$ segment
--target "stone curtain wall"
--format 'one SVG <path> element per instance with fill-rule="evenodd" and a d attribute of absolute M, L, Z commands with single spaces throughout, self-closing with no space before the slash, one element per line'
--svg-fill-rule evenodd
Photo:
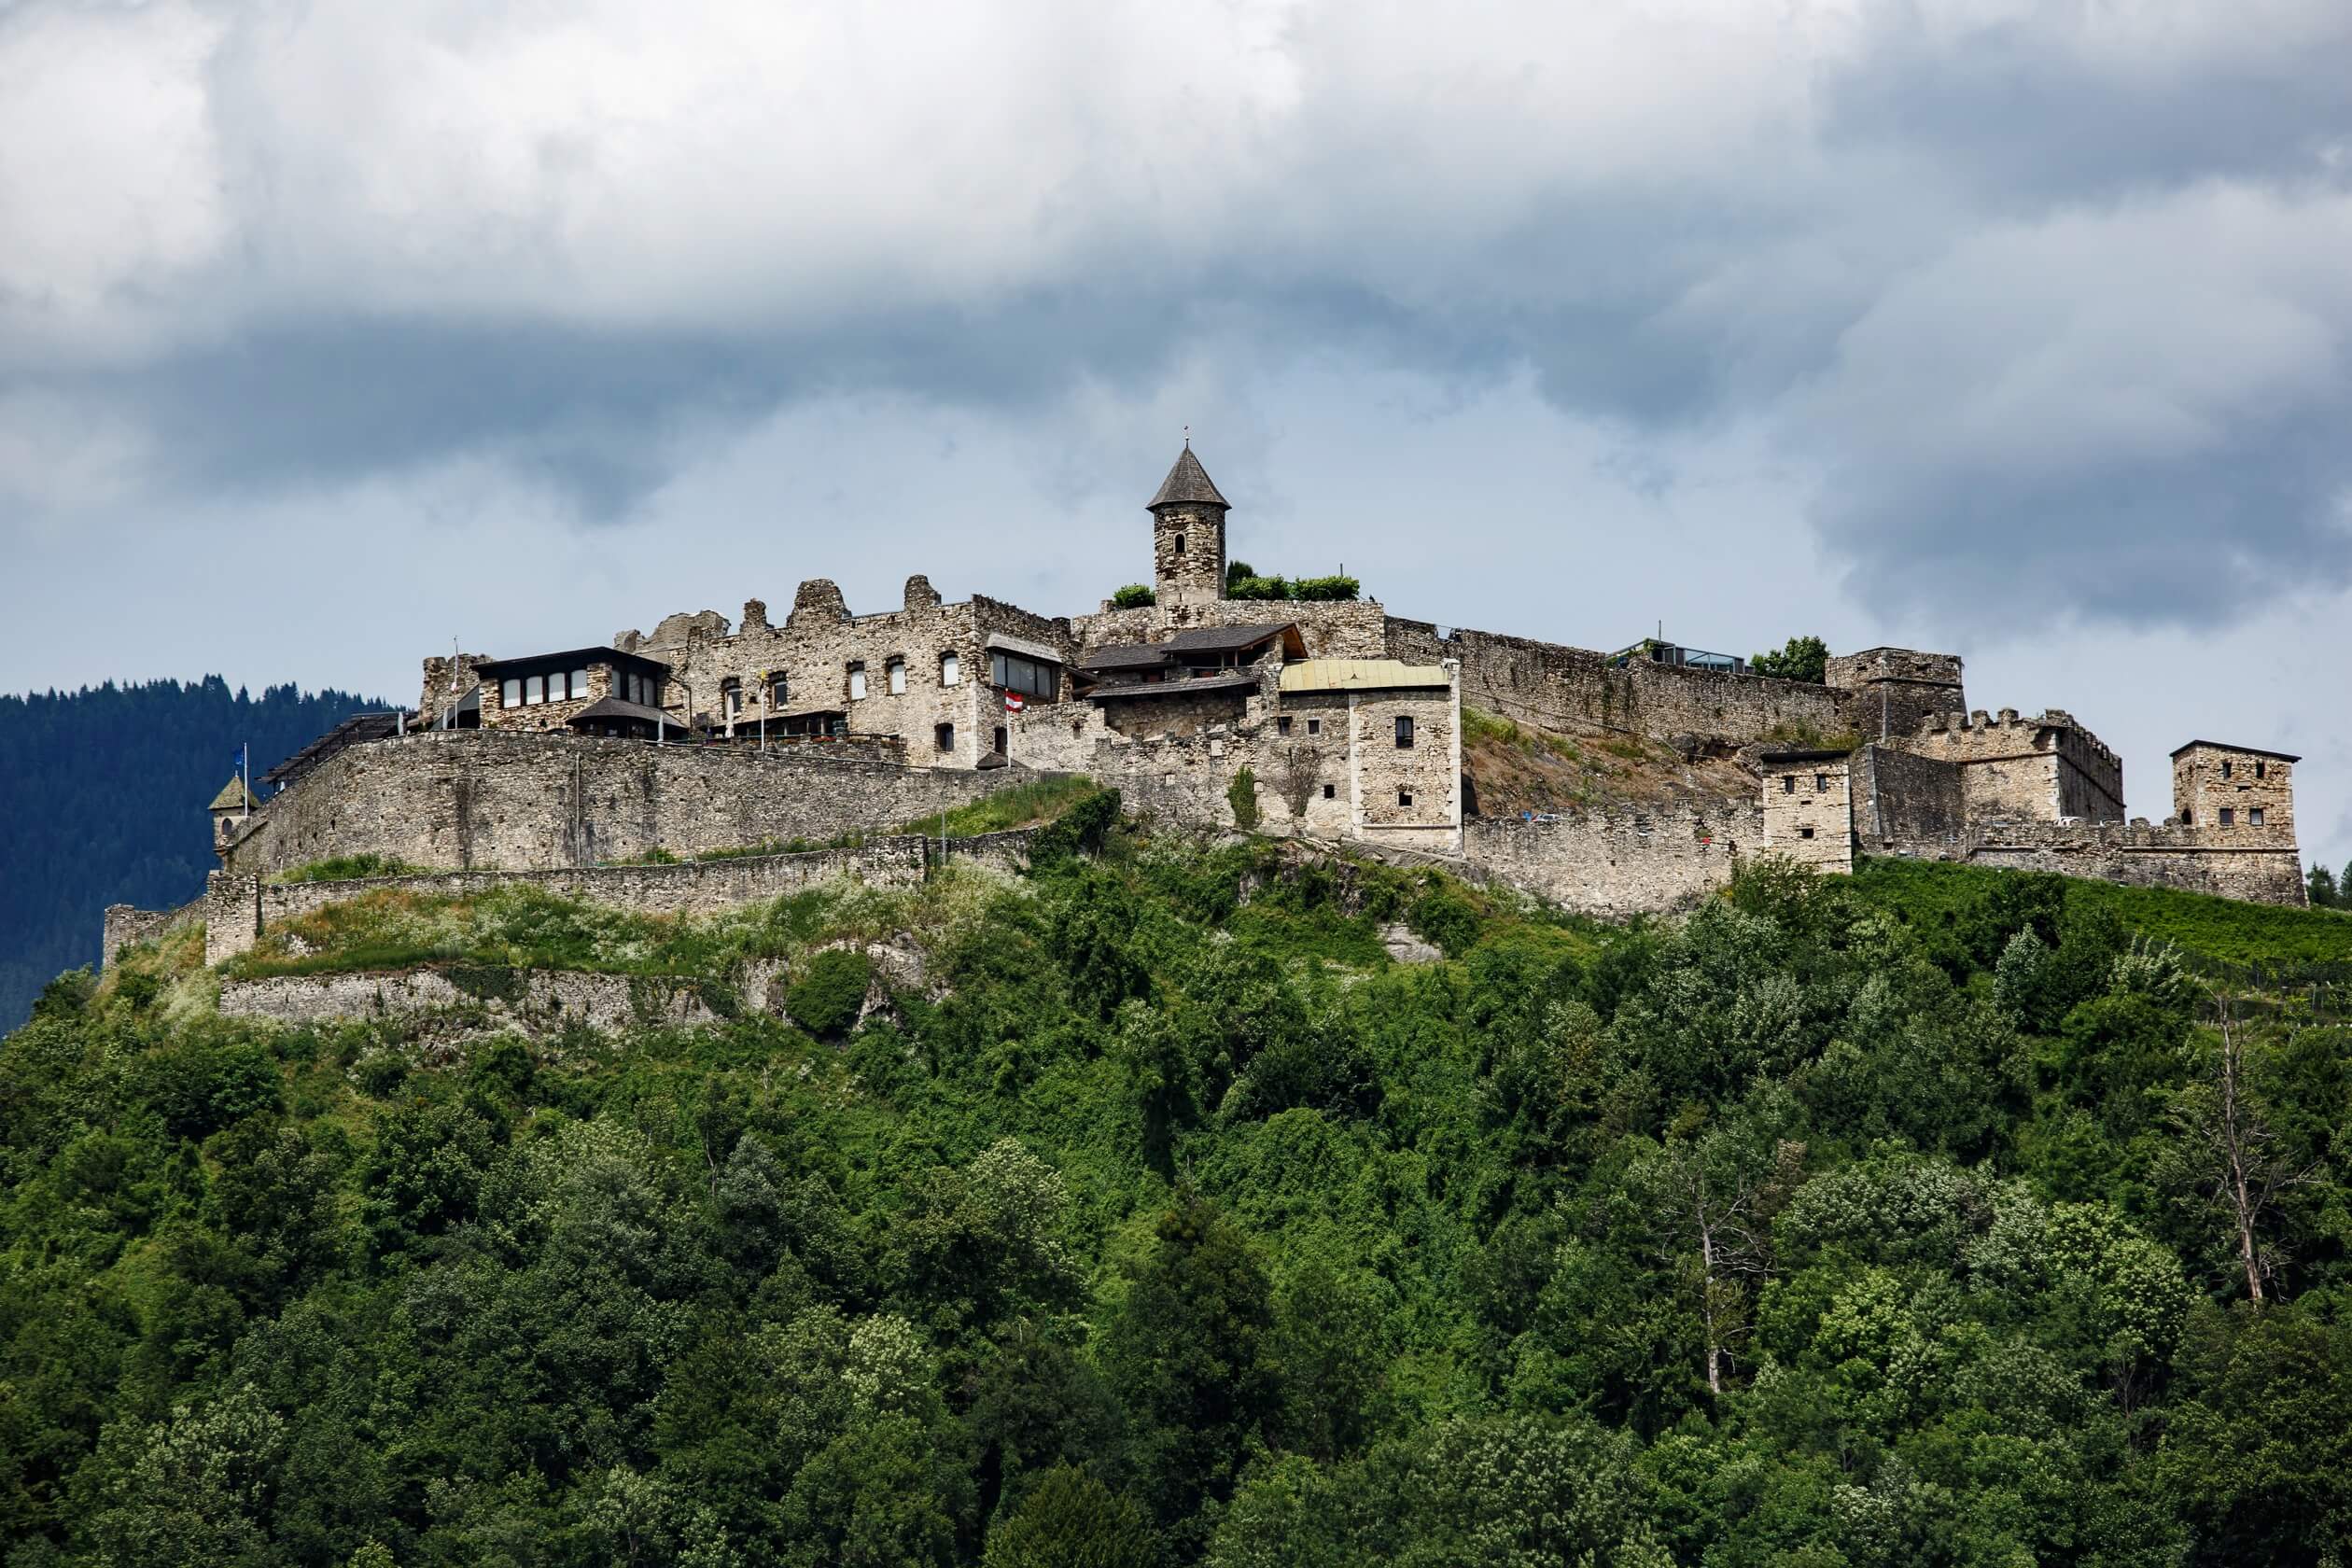
<path fill-rule="evenodd" d="M 2302 906 L 2308 902 L 2298 851 L 2292 846 L 2277 847 L 2263 829 L 2247 833 L 2136 821 L 2130 824 L 1995 824 L 1971 829 L 1965 839 L 1964 858 L 1975 863 L 2060 874 L 2135 885 L 2177 889 L 2261 903 Z"/>
<path fill-rule="evenodd" d="M 1729 882 L 1737 858 L 1761 849 L 1764 823 L 1755 808 L 1728 807 L 1718 813 L 1575 813 L 1547 820 L 1472 818 L 1463 824 L 1463 853 L 1477 874 L 1581 914 L 1605 918 L 1683 908 Z"/>
<path fill-rule="evenodd" d="M 710 915 L 800 891 L 806 888 L 849 876 L 883 888 L 914 886 L 925 878 L 927 840 L 900 835 L 858 847 L 669 865 L 619 866 L 518 872 L 467 872 L 329 882 L 273 884 L 245 874 L 217 872 L 210 875 L 206 899 L 208 963 L 248 950 L 260 934 L 316 909 L 385 890 L 435 897 L 468 897 L 508 886 L 530 886 L 592 903 L 655 915 Z M 1006 865 L 1025 862 L 1026 844 L 975 849 L 969 858 Z"/>
<path fill-rule="evenodd" d="M 1956 717 L 1933 713 L 1917 731 L 1888 743 L 1894 748 L 1961 766 L 1968 814 L 1978 819 L 2051 821 L 2067 817 L 2104 821 L 2123 819 L 2121 759 L 2068 715 L 2055 710 L 2022 720 L 2015 709 L 2001 709 L 1996 719 L 1981 710 Z"/>
<path fill-rule="evenodd" d="M 1890 848 L 1898 844 L 1956 842 L 1966 824 L 1960 768 L 1956 764 L 1872 744 L 1857 749 L 1850 763 L 1855 834 L 1867 849 Z"/>
<path fill-rule="evenodd" d="M 1613 670 L 1603 653 L 1480 631 L 1455 628 L 1443 634 L 1433 623 L 1389 617 L 1385 628 L 1387 655 L 1418 665 L 1461 660 L 1462 701 L 1471 707 L 1553 731 L 1612 730 L 1666 741 L 1689 735 L 1739 745 L 1770 739 L 1829 742 L 1855 728 L 1848 707 L 1849 693 L 1805 682 L 1642 662 Z"/>
<path fill-rule="evenodd" d="M 414 864 L 454 869 L 539 870 L 630 859 L 657 847 L 682 855 L 797 838 L 819 840 L 908 822 L 1023 780 L 1017 769 L 962 771 L 902 766 L 842 757 L 825 747 L 666 746 L 626 740 L 458 731 L 430 732 L 348 748 L 257 811 L 225 859 L 229 870 L 265 875 L 329 857 L 373 853 Z"/>
<path fill-rule="evenodd" d="M 511 984 L 494 989 L 469 989 L 448 971 L 414 971 L 274 977 L 223 985 L 219 1000 L 220 1015 L 300 1026 L 356 1019 L 395 1019 L 472 1010 L 536 1034 L 553 1034 L 568 1024 L 581 1024 L 604 1033 L 644 1028 L 703 1029 L 722 1021 L 708 989 L 695 982 L 594 973 L 535 971 L 507 972 Z M 763 1011 L 767 974 L 762 973 L 732 1004 L 738 1010 Z"/>
<path fill-rule="evenodd" d="M 173 929 L 203 917 L 205 902 L 201 898 L 173 911 L 145 911 L 127 904 L 108 905 L 102 916 L 102 970 L 113 965 L 121 947 L 155 940 Z"/>

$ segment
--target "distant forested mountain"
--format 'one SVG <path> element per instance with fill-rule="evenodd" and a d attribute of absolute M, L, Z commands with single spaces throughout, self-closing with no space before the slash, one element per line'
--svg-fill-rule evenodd
<path fill-rule="evenodd" d="M 305 694 L 294 686 L 271 687 L 256 697 L 215 676 L 191 685 L 171 680 L 0 698 L 0 1030 L 21 1024 L 43 985 L 63 970 L 99 959 L 100 914 L 111 903 L 169 908 L 197 895 L 213 862 L 206 804 L 230 777 L 238 747 L 249 744 L 256 777 L 351 713 L 388 705 L 333 691 Z"/>

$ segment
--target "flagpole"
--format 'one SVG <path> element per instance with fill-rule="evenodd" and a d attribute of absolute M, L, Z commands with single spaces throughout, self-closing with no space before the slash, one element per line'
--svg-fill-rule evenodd
<path fill-rule="evenodd" d="M 252 798 L 249 780 L 249 742 L 241 745 L 241 759 L 240 780 L 245 803 L 243 819 L 249 819 Z"/>

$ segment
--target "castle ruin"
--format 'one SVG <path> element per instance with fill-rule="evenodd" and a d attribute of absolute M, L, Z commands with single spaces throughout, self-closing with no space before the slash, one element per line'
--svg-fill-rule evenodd
<path fill-rule="evenodd" d="M 2289 904 L 2305 901 L 2292 818 L 2292 756 L 2197 739 L 2174 753 L 2174 808 L 2162 823 L 2125 819 L 2121 761 L 2070 713 L 1969 710 L 1959 655 L 1882 647 L 1830 658 L 1821 682 L 1779 679 L 1653 642 L 1617 655 L 1392 616 L 1378 600 L 1260 601 L 1227 597 L 1225 498 L 1187 444 L 1151 502 L 1153 602 L 1050 618 L 981 595 L 950 603 L 917 574 L 895 609 L 858 615 L 830 580 L 803 581 L 780 624 L 753 598 L 735 622 L 714 610 L 681 612 L 594 646 L 546 652 L 427 658 L 415 709 L 354 719 L 264 777 L 277 791 L 259 803 L 227 791 L 212 805 L 221 877 L 240 889 L 319 860 L 364 853 L 455 874 L 578 871 L 661 851 L 674 855 L 883 831 L 1043 773 L 1082 773 L 1122 791 L 1130 809 L 1187 828 L 1246 828 L 1444 864 L 1592 914 L 1669 909 L 1726 882 L 1739 858 L 1778 854 L 1835 875 L 1867 853 L 2025 867 Z M 1717 768 L 1715 786 L 1559 811 L 1483 809 L 1478 762 L 1465 759 L 1464 708 L 1561 743 L 1615 738 Z"/>

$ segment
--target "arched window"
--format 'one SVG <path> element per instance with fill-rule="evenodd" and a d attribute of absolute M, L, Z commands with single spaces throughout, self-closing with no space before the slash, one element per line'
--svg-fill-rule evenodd
<path fill-rule="evenodd" d="M 736 678 L 727 678 L 721 682 L 721 697 L 723 713 L 731 719 L 739 714 L 742 708 L 742 695 L 740 682 Z"/>
<path fill-rule="evenodd" d="M 769 691 L 771 705 L 777 707 L 784 705 L 789 700 L 789 684 L 786 673 L 778 671 L 769 673 Z"/>
<path fill-rule="evenodd" d="M 850 700 L 861 700 L 867 695 L 866 672 L 863 663 L 851 663 L 847 668 L 848 696 Z"/>
<path fill-rule="evenodd" d="M 940 681 L 943 686 L 953 686 L 959 684 L 960 679 L 959 657 L 954 650 L 941 652 L 939 660 Z"/>
<path fill-rule="evenodd" d="M 887 688 L 889 694 L 896 695 L 904 694 L 906 691 L 906 665 L 903 658 L 894 656 L 886 663 Z"/>

